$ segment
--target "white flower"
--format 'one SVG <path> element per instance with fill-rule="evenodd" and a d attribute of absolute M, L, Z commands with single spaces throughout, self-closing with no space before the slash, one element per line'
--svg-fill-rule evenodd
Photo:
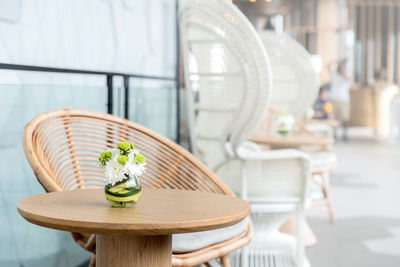
<path fill-rule="evenodd" d="M 145 170 L 145 164 L 136 163 L 135 155 L 140 153 L 138 150 L 133 150 L 127 155 L 128 161 L 123 165 L 118 162 L 118 157 L 120 157 L 121 153 L 119 149 L 111 149 L 109 150 L 112 154 L 111 159 L 107 161 L 105 165 L 99 164 L 104 169 L 104 173 L 105 179 L 106 184 L 111 184 L 113 187 L 117 183 L 124 180 L 128 177 L 132 177 L 136 176 L 137 177 L 143 174 Z"/>
<path fill-rule="evenodd" d="M 105 172 L 104 172 L 106 183 L 109 184 L 115 185 L 116 183 L 126 179 L 125 173 L 124 166 L 118 163 L 115 157 L 114 157 L 106 163 L 105 168 Z"/>
<path fill-rule="evenodd" d="M 142 175 L 145 169 L 145 164 L 136 163 L 136 159 L 135 157 L 138 153 L 139 155 L 139 150 L 134 150 L 132 154 L 131 152 L 128 156 L 128 161 L 126 165 L 125 166 L 127 173 L 131 176 L 138 176 Z"/>

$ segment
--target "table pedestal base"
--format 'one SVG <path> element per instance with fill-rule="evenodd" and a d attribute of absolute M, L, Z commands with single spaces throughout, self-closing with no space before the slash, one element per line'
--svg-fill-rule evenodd
<path fill-rule="evenodd" d="M 138 266 L 142 267 L 171 267 L 172 263 L 172 235 L 154 236 L 115 235 L 96 235 L 96 267 L 103 267 L 113 266 L 124 267 Z"/>

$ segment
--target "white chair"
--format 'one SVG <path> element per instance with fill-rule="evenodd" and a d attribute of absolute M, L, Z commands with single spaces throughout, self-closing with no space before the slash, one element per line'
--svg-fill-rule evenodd
<path fill-rule="evenodd" d="M 271 61 L 272 79 L 274 89 L 271 95 L 271 99 L 270 106 L 276 110 L 286 112 L 293 115 L 297 120 L 301 120 L 306 110 L 312 106 L 317 96 L 319 88 L 319 81 L 318 74 L 312 63 L 311 56 L 299 42 L 284 34 L 279 34 L 273 31 L 266 30 L 259 33 Z M 329 215 L 331 222 L 335 222 L 335 218 L 329 188 L 329 172 L 337 166 L 337 159 L 335 154 L 331 152 L 311 153 L 311 162 L 313 177 L 313 184 L 310 197 L 314 200 L 312 207 L 318 209 L 325 208 Z M 321 135 L 333 135 L 331 127 L 324 125 L 313 125 L 306 127 L 310 130 L 312 130 Z"/>
<path fill-rule="evenodd" d="M 291 114 L 298 120 L 302 118 L 308 108 L 312 107 L 318 93 L 319 85 L 319 79 L 316 71 L 312 64 L 311 56 L 302 45 L 292 38 L 285 34 L 281 34 L 268 30 L 262 30 L 259 34 L 267 52 L 271 63 L 272 81 L 274 89 L 271 95 L 270 104 L 271 108 Z"/>
<path fill-rule="evenodd" d="M 234 5 L 224 0 L 181 0 L 179 17 L 185 81 L 189 114 L 190 135 L 193 152 L 214 170 L 232 190 L 251 202 L 253 211 L 252 219 L 256 229 L 254 239 L 248 247 L 241 252 L 242 266 L 259 266 L 255 260 L 266 257 L 277 248 L 276 244 L 283 245 L 286 236 L 277 233 L 279 227 L 290 216 L 297 212 L 299 218 L 297 240 L 295 248 L 297 266 L 302 266 L 304 250 L 301 224 L 303 220 L 305 199 L 310 176 L 310 161 L 306 154 L 292 149 L 267 152 L 263 152 L 256 144 L 246 141 L 263 117 L 267 107 L 271 85 L 270 63 L 258 34 L 246 18 Z M 272 235 L 277 242 L 273 244 L 267 243 L 272 240 Z M 259 244 L 269 245 L 260 248 Z M 289 265 L 293 259 L 286 260 Z"/>

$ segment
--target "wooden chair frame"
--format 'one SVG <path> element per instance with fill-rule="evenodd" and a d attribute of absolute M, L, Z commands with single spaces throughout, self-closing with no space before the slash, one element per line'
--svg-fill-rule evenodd
<path fill-rule="evenodd" d="M 328 178 L 329 172 L 338 166 L 336 162 L 331 164 L 327 164 L 323 166 L 318 166 L 311 169 L 312 173 L 312 177 L 316 180 L 316 176 L 319 176 L 321 179 L 321 183 L 323 198 L 318 200 L 313 200 L 309 208 L 316 211 L 320 211 L 324 213 L 328 213 L 331 223 L 336 223 L 336 217 L 335 217 L 333 205 L 330 192 L 330 186 Z"/>
<path fill-rule="evenodd" d="M 47 192 L 70 190 L 78 190 L 83 188 L 104 186 L 101 172 L 94 166 L 100 151 L 114 147 L 119 142 L 127 140 L 133 142 L 148 159 L 147 166 L 147 172 L 143 175 L 142 182 L 143 187 L 206 191 L 234 196 L 234 194 L 215 174 L 189 152 L 172 141 L 146 128 L 131 121 L 107 114 L 83 110 L 60 109 L 40 114 L 26 125 L 23 143 L 26 156 L 39 182 Z M 173 266 L 191 266 L 203 263 L 219 258 L 223 266 L 230 266 L 228 254 L 244 246 L 250 242 L 253 232 L 251 221 L 250 220 L 247 230 L 240 235 L 225 241 L 195 251 L 172 255 Z M 86 250 L 95 254 L 95 235 L 89 235 L 81 233 L 72 233 L 74 240 Z M 90 266 L 95 266 L 95 257 L 90 261 Z"/>

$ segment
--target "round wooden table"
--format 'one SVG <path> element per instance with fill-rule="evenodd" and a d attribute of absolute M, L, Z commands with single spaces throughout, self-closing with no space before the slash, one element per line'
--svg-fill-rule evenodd
<path fill-rule="evenodd" d="M 154 267 L 171 266 L 172 244 L 172 234 L 193 232 L 216 229 L 233 225 L 248 216 L 250 212 L 250 207 L 249 203 L 241 199 L 224 195 L 203 192 L 161 189 L 144 189 L 140 201 L 134 208 L 111 208 L 105 199 L 104 189 L 86 189 L 80 190 L 49 193 L 30 197 L 18 202 L 18 211 L 25 219 L 34 224 L 53 229 L 84 233 L 96 234 L 96 266 L 116 266 L 120 267 L 129 266 Z"/>

